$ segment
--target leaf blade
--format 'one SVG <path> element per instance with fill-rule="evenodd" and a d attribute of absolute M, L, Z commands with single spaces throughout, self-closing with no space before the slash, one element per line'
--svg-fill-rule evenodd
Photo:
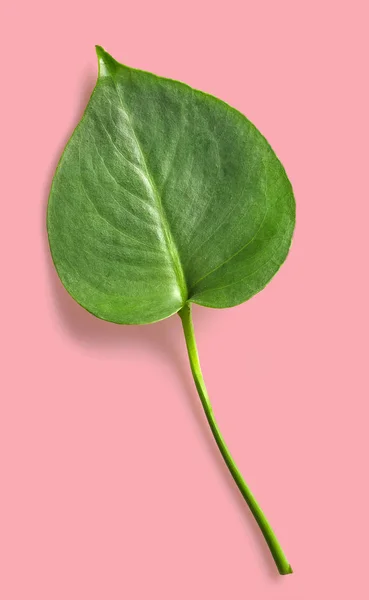
<path fill-rule="evenodd" d="M 162 319 L 180 310 L 186 301 L 221 308 L 241 303 L 262 289 L 277 271 L 287 256 L 295 223 L 295 207 L 292 188 L 283 168 L 266 140 L 243 115 L 220 100 L 191 88 L 184 84 L 121 65 L 98 46 L 99 78 L 85 113 L 64 152 L 55 176 L 49 200 L 48 225 L 50 244 L 55 265 L 66 288 L 77 301 L 98 317 L 121 323 L 146 323 Z"/>

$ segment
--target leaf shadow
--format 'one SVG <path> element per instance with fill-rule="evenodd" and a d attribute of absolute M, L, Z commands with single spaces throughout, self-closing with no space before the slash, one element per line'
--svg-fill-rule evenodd
<path fill-rule="evenodd" d="M 109 351 L 135 347 L 145 347 L 150 351 L 161 354 L 164 360 L 172 365 L 188 398 L 188 405 L 211 456 L 218 468 L 230 492 L 232 499 L 245 519 L 252 537 L 258 547 L 269 577 L 274 580 L 283 579 L 279 575 L 267 546 L 256 523 L 237 488 L 221 456 L 206 421 L 190 372 L 179 318 L 175 316 L 159 322 L 143 326 L 132 326 L 118 325 L 104 321 L 93 316 L 75 302 L 67 292 L 59 280 L 51 258 L 45 225 L 47 204 L 51 183 L 61 154 L 75 126 L 81 118 L 96 83 L 96 73 L 89 68 L 83 76 L 81 95 L 76 110 L 74 125 L 57 148 L 48 173 L 45 179 L 44 202 L 41 227 L 44 243 L 45 257 L 45 266 L 57 323 L 63 334 L 81 347 L 87 349 L 105 349 Z M 211 325 L 217 311 L 194 306 L 195 321 L 201 318 L 201 327 Z"/>

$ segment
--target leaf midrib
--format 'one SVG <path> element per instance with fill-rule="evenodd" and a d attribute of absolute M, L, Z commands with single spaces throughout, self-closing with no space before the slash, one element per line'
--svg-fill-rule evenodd
<path fill-rule="evenodd" d="M 167 219 L 160 195 L 154 180 L 149 170 L 142 147 L 138 139 L 129 113 L 124 103 L 118 88 L 117 83 L 111 71 L 107 70 L 113 83 L 122 108 L 126 116 L 143 163 L 148 181 L 150 183 L 156 203 L 162 229 L 169 254 L 171 258 L 173 269 L 183 305 L 184 305 L 188 298 L 188 289 L 184 272 L 178 250 L 171 231 L 169 223 Z"/>

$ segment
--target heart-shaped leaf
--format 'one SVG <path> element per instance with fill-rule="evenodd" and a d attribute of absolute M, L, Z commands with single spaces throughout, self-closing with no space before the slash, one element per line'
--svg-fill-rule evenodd
<path fill-rule="evenodd" d="M 142 324 L 160 320 L 178 312 L 182 320 L 193 376 L 210 426 L 225 462 L 258 523 L 282 574 L 291 573 L 291 568 L 273 532 L 231 457 L 215 421 L 200 369 L 190 311 L 191 302 L 215 308 L 230 307 L 244 302 L 263 288 L 275 274 L 287 256 L 295 223 L 295 204 L 291 185 L 281 164 L 265 138 L 242 114 L 222 101 L 179 82 L 162 78 L 120 64 L 98 46 L 99 77 L 83 117 L 74 132 L 60 160 L 53 182 L 48 205 L 48 233 L 53 260 L 63 284 L 77 302 L 100 318 L 117 323 Z"/>
<path fill-rule="evenodd" d="M 230 307 L 245 301 L 265 286 L 285 260 L 290 245 L 295 219 L 295 206 L 291 186 L 282 166 L 266 140 L 244 116 L 220 100 L 191 88 L 184 84 L 123 66 L 98 47 L 99 69 L 98 81 L 84 115 L 63 153 L 53 183 L 48 208 L 48 229 L 52 255 L 61 280 L 74 299 L 98 317 L 118 323 L 148 323 L 165 318 L 175 313 L 188 301 L 216 308 Z"/>

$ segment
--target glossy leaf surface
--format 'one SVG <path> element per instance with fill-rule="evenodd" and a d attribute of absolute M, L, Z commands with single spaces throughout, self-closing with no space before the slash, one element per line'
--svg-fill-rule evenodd
<path fill-rule="evenodd" d="M 53 259 L 61 280 L 74 299 L 98 317 L 118 323 L 148 323 L 165 318 L 179 311 L 187 301 L 217 308 L 233 306 L 245 301 L 263 288 L 277 271 L 287 256 L 295 223 L 295 205 L 291 185 L 280 162 L 263 136 L 243 115 L 220 100 L 179 83 L 121 65 L 98 46 L 99 77 L 84 115 L 68 143 L 57 168 L 50 195 L 48 210 L 48 232 Z"/>

